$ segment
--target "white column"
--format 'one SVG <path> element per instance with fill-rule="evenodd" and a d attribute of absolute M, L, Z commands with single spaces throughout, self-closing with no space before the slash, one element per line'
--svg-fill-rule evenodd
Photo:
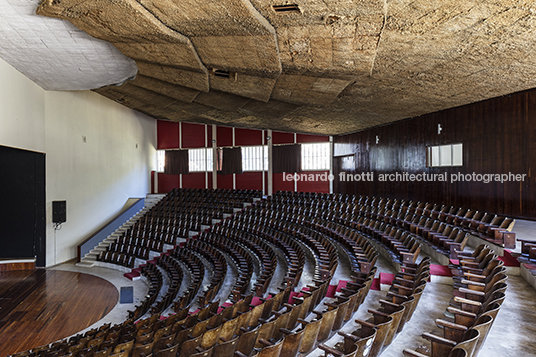
<path fill-rule="evenodd" d="M 232 146 L 234 149 L 235 145 L 235 129 L 233 126 L 232 131 Z M 233 173 L 233 189 L 236 189 L 236 173 Z"/>
<path fill-rule="evenodd" d="M 213 164 L 213 172 L 212 170 L 213 178 L 213 188 L 217 190 L 217 127 L 216 125 L 212 125 L 212 134 Z"/>
<path fill-rule="evenodd" d="M 334 147 L 333 136 L 329 136 L 329 144 L 330 142 L 329 149 L 330 162 L 329 165 L 329 179 L 330 177 L 329 185 L 329 189 L 330 193 L 333 193 L 334 180 L 333 171 L 333 165 L 334 157 L 333 159 L 334 151 Z"/>
<path fill-rule="evenodd" d="M 273 144 L 272 135 L 272 130 L 268 130 L 267 133 L 268 141 L 267 139 L 268 149 L 268 182 L 267 195 L 272 195 L 273 193 L 273 159 L 272 146 L 273 148 L 272 142 Z"/>

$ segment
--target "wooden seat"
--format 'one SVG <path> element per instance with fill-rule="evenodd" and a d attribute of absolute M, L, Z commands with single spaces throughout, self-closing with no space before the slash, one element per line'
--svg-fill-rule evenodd
<path fill-rule="evenodd" d="M 213 355 L 219 357 L 230 357 L 234 356 L 234 354 L 238 340 L 239 336 L 235 336 L 234 338 L 227 340 L 221 340 L 219 344 L 214 347 L 214 351 Z"/>
<path fill-rule="evenodd" d="M 447 339 L 429 333 L 425 333 L 421 336 L 431 342 L 431 353 L 428 357 L 439 357 L 450 356 L 453 349 L 464 350 L 468 357 L 472 356 L 476 346 L 479 336 L 479 332 L 474 329 L 470 329 L 465 332 L 463 337 L 460 342 L 458 342 Z M 409 356 L 417 356 L 415 357 L 427 356 L 408 349 L 404 349 L 403 354 Z"/>
<path fill-rule="evenodd" d="M 258 351 L 257 357 L 279 357 L 283 346 L 284 339 L 282 338 L 272 343 L 267 341 L 268 340 L 261 339 L 260 341 L 263 346 L 264 347 Z"/>
<path fill-rule="evenodd" d="M 306 330 L 304 323 L 300 327 L 292 331 L 287 329 L 281 329 L 284 335 L 284 339 L 282 348 L 280 353 L 280 357 L 295 357 L 297 356 L 302 339 Z"/>
<path fill-rule="evenodd" d="M 375 357 L 379 355 L 384 344 L 386 338 L 389 332 L 390 328 L 393 318 L 388 314 L 380 312 L 373 310 L 367 310 L 374 316 L 366 321 L 358 320 L 354 320 L 362 326 L 366 325 L 367 329 L 372 328 L 377 329 L 376 336 L 373 341 L 369 355 L 371 357 Z"/>
<path fill-rule="evenodd" d="M 178 345 L 169 346 L 166 348 L 159 351 L 155 351 L 153 352 L 155 356 L 156 357 L 176 357 L 179 349 L 179 345 L 177 344 Z"/>
<path fill-rule="evenodd" d="M 330 337 L 338 310 L 338 306 L 332 307 L 328 306 L 327 310 L 325 310 L 321 313 L 323 316 L 318 337 L 318 342 L 324 341 Z"/>
<path fill-rule="evenodd" d="M 316 318 L 310 321 L 306 321 L 301 319 L 298 321 L 305 326 L 305 331 L 299 348 L 299 352 L 306 354 L 312 351 L 316 344 L 323 317 L 321 314 L 315 313 Z"/>
<path fill-rule="evenodd" d="M 146 356 L 150 355 L 153 351 L 154 341 L 152 341 L 144 344 L 138 345 L 133 348 L 131 355 L 131 357 L 141 357 L 142 355 Z"/>

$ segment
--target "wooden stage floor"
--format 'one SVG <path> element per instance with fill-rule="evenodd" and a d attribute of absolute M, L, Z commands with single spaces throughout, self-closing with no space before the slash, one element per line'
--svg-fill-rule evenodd
<path fill-rule="evenodd" d="M 0 357 L 48 344 L 72 335 L 86 328 L 102 318 L 110 312 L 118 302 L 119 293 L 114 285 L 103 279 L 92 275 L 72 272 L 54 270 L 37 269 L 30 271 L 18 271 L 0 272 Z"/>

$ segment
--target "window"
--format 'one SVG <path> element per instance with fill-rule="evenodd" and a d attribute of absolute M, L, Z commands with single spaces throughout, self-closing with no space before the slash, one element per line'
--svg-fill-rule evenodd
<path fill-rule="evenodd" d="M 330 170 L 330 143 L 309 143 L 307 144 L 302 144 L 301 156 L 302 166 L 302 170 L 306 171 L 309 170 Z"/>
<path fill-rule="evenodd" d="M 241 148 L 242 158 L 242 167 L 243 171 L 268 171 L 268 146 L 248 146 Z"/>
<path fill-rule="evenodd" d="M 189 165 L 189 172 L 199 172 L 212 171 L 213 167 L 213 148 L 200 148 L 198 149 L 188 149 Z"/>
<path fill-rule="evenodd" d="M 165 150 L 157 150 L 157 172 L 161 173 L 164 172 L 165 162 Z"/>
<path fill-rule="evenodd" d="M 436 146 L 431 146 L 427 147 L 427 167 L 442 167 L 463 166 L 463 144 L 459 143 L 455 144 Z"/>

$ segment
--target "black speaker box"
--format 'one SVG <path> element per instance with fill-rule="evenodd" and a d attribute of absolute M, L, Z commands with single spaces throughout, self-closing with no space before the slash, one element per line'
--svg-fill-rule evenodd
<path fill-rule="evenodd" d="M 52 219 L 53 223 L 61 223 L 66 222 L 66 201 L 54 201 L 52 202 L 53 206 L 53 217 Z"/>

